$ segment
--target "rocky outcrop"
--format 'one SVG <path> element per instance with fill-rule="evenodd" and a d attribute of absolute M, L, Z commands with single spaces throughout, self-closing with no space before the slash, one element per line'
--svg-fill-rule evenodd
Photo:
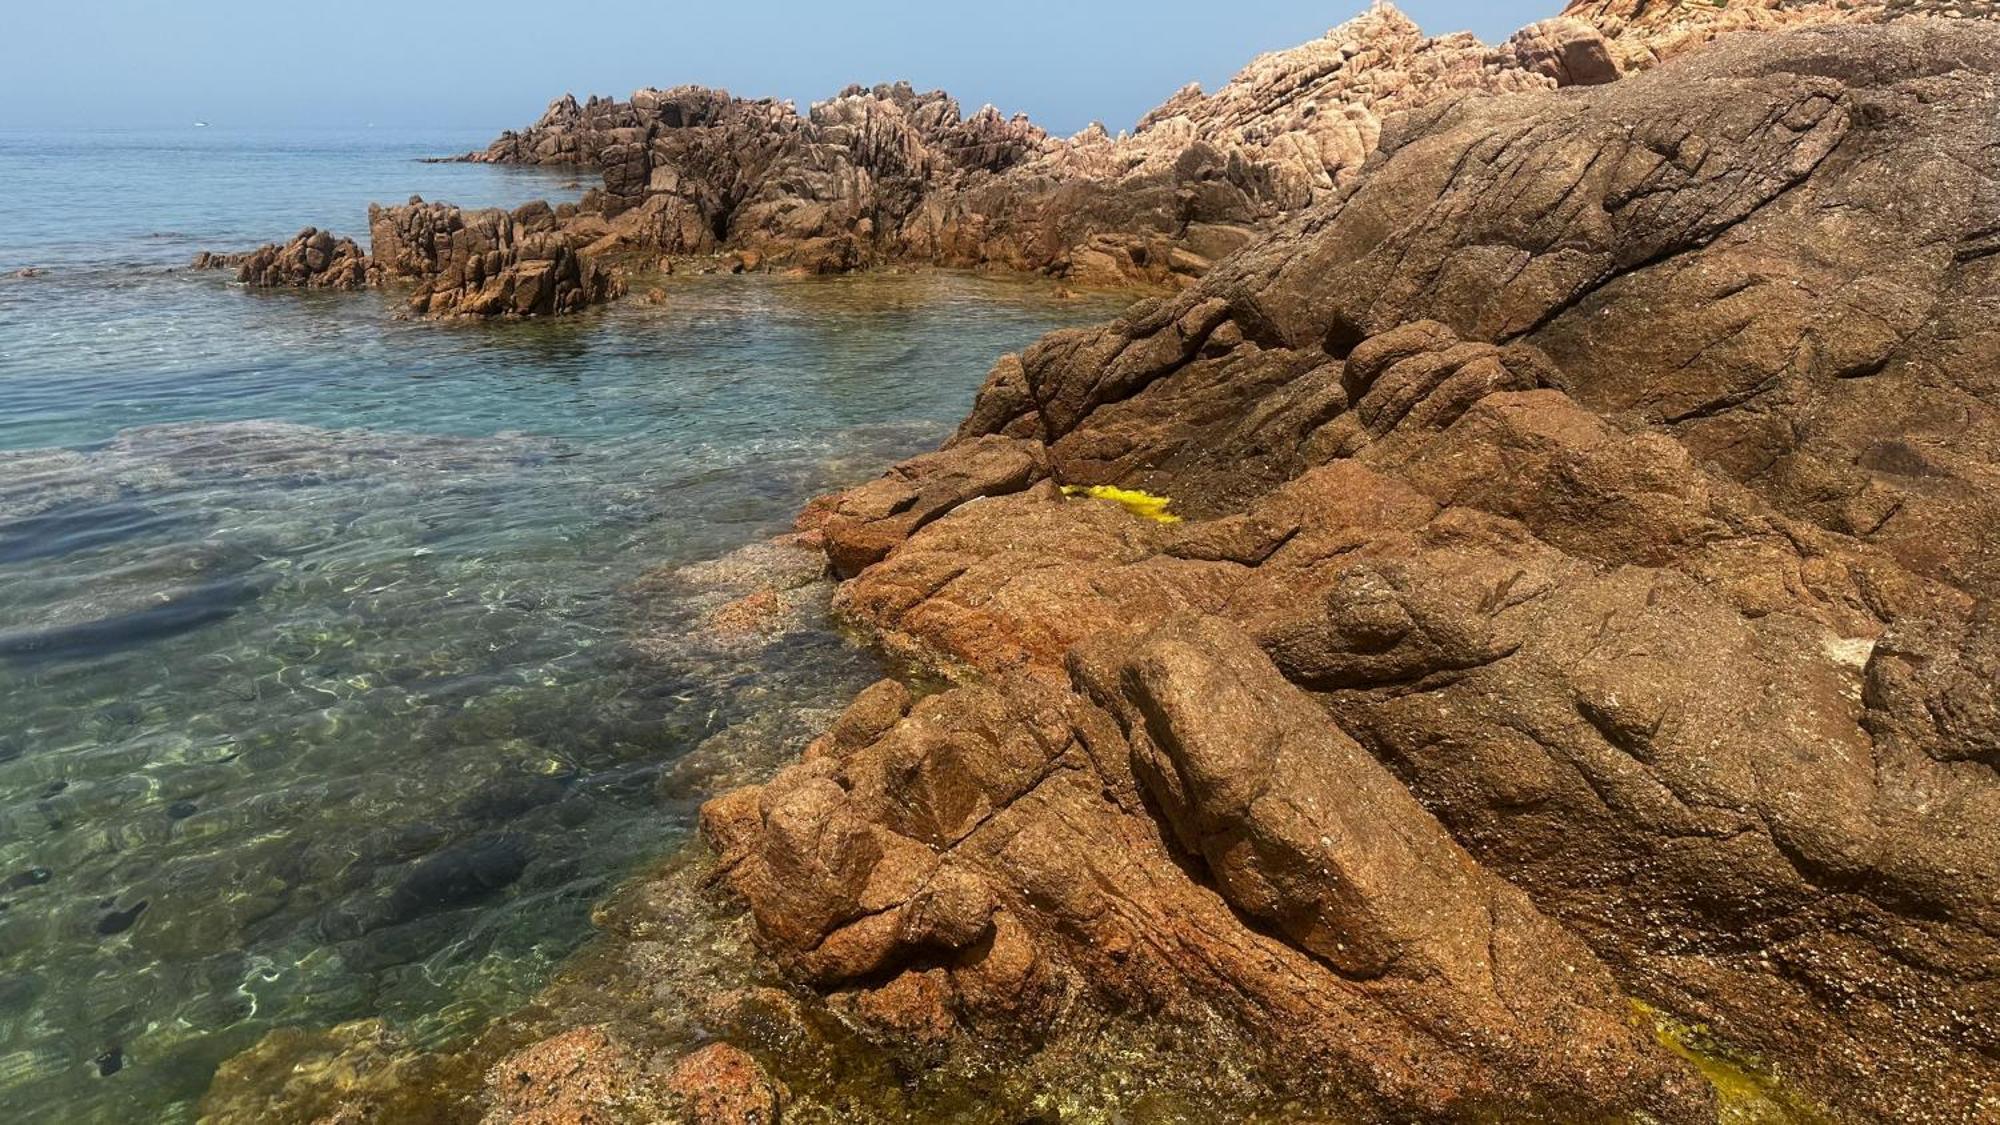
<path fill-rule="evenodd" d="M 415 288 L 407 304 L 414 314 L 431 317 L 529 317 L 570 313 L 621 295 L 625 284 L 581 247 L 603 232 L 601 226 L 574 222 L 574 207 L 561 214 L 544 203 L 529 204 L 511 213 L 496 208 L 472 212 L 415 197 L 401 207 L 370 206 L 371 255 L 352 241 L 309 227 L 284 246 L 268 245 L 246 254 L 201 253 L 193 260 L 191 269 L 235 269 L 238 282 L 255 287 L 325 288 L 353 290 L 407 283 Z"/>
<path fill-rule="evenodd" d="M 580 224 L 563 228 L 555 211 L 541 203 L 529 204 L 510 213 L 497 208 L 467 213 L 456 207 L 413 198 L 403 207 L 370 207 L 371 242 L 377 266 L 388 278 L 415 281 L 418 287 L 410 302 L 413 311 L 430 316 L 533 316 L 573 312 L 622 293 L 622 284 L 578 245 L 594 233 Z"/>
<path fill-rule="evenodd" d="M 195 257 L 191 269 L 235 269 L 237 282 L 257 288 L 323 288 L 353 290 L 366 288 L 377 280 L 375 265 L 353 240 L 334 236 L 331 232 L 308 227 L 282 246 L 271 243 L 245 254 L 219 254 L 205 251 Z"/>
<path fill-rule="evenodd" d="M 895 683 L 874 689 L 790 771 L 709 805 L 703 823 L 772 956 L 882 1034 L 908 1042 L 1034 1034 L 1079 1004 L 1230 1023 L 1363 1118 L 1712 1118 L 1708 1092 L 1631 1014 L 1668 1011 L 1783 1076 L 1777 1097 L 1841 1119 L 1971 1122 L 1995 1111 L 2000 1055 L 1989 1017 L 2000 991 L 2000 806 L 1991 627 L 2000 449 L 1992 214 L 2000 196 L 2000 28 L 1924 21 L 1734 37 L 1603 88 L 1436 100 L 1387 124 L 1369 168 L 1176 296 L 1143 303 L 1107 327 L 1058 333 L 996 367 L 957 439 L 877 482 L 816 504 L 804 522 L 847 578 L 836 604 L 900 659 L 958 684 L 919 700 Z M 1178 523 L 1158 522 L 1075 489 L 1106 484 L 1171 497 Z M 1587 74 L 1600 64 L 1545 28 L 1512 48 Z"/>
<path fill-rule="evenodd" d="M 538 315 L 572 311 L 623 292 L 613 262 L 649 269 L 662 260 L 699 259 L 699 268 L 834 273 L 899 264 L 1034 270 L 1093 285 L 1181 288 L 1292 215 L 1327 202 L 1355 180 L 1391 117 L 1464 98 L 1604 84 L 1730 32 L 1987 12 L 1989 5 L 1948 0 L 1761 0 L 1746 4 L 1657 4 L 1644 0 L 1575 0 L 1561 17 L 1534 24 L 1497 47 L 1464 33 L 1432 38 L 1385 2 L 1314 41 L 1259 57 L 1213 95 L 1189 85 L 1146 116 L 1128 136 L 1094 126 L 1071 138 L 1054 138 L 1022 116 L 1007 117 L 989 106 L 969 115 L 944 92 L 918 93 L 906 83 L 850 88 L 800 114 L 790 102 L 743 99 L 698 86 L 638 90 L 629 100 L 557 98 L 536 123 L 462 159 L 484 162 L 597 167 L 603 181 L 572 206 L 454 215 L 436 205 L 380 209 L 370 221 L 379 238 L 386 222 L 393 241 L 366 259 L 350 246 L 332 267 L 312 268 L 297 247 L 266 247 L 243 280 L 255 284 L 359 286 L 381 273 L 419 286 L 411 307 L 422 315 Z M 242 268 L 244 257 L 207 257 Z"/>
<path fill-rule="evenodd" d="M 1528 1106 L 1566 1120 L 1643 1107 L 1668 1120 L 1699 1120 L 1707 1101 L 1699 1082 L 1654 1049 L 1598 961 L 1512 887 L 1480 869 L 1400 784 L 1283 677 L 1245 634 L 1212 618 L 1176 617 L 1131 641 L 1105 637 L 1075 653 L 1075 676 L 1091 703 L 1024 678 L 953 690 L 912 704 L 891 685 L 867 694 L 801 767 L 706 808 L 704 827 L 722 846 L 730 885 L 750 900 L 769 948 L 802 977 L 825 988 L 855 989 L 858 1012 L 911 1036 L 940 1036 L 960 1020 L 996 1035 L 1051 1024 L 1078 995 L 1184 1018 L 1215 1004 L 1244 1020 L 1285 1025 L 1294 1063 L 1338 1075 L 1350 1108 L 1376 1116 L 1447 1115 Z"/>
<path fill-rule="evenodd" d="M 1780 31 L 1832 24 L 1877 23 L 1913 18 L 1988 19 L 2000 15 L 2000 6 L 1988 0 L 1705 0 L 1570 0 L 1563 15 L 1588 24 L 1602 33 L 1623 70 L 1641 70 L 1700 47 L 1724 35 L 1745 31 Z"/>
<path fill-rule="evenodd" d="M 1615 78 L 1602 37 L 1585 22 L 1551 20 L 1496 48 L 1465 34 L 1428 39 L 1401 12 L 1380 6 L 1312 43 L 1261 57 L 1212 96 L 1191 85 L 1150 114 L 1130 136 L 1113 137 L 1098 126 L 1064 140 L 988 106 L 968 116 L 943 92 L 918 93 L 906 84 L 851 88 L 800 115 L 789 103 L 744 100 L 701 87 L 638 91 L 629 101 L 558 99 L 535 125 L 467 158 L 487 162 L 593 165 L 605 179 L 582 208 L 613 223 L 620 245 L 673 256 L 730 253 L 738 265 L 832 273 L 899 261 L 1043 271 L 1093 283 L 1183 285 L 1273 220 L 1328 197 L 1355 174 L 1372 150 L 1386 115 L 1465 92 L 1507 93 Z"/>

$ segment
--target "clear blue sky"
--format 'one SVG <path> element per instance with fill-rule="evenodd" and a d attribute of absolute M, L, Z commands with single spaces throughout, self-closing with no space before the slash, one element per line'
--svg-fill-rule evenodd
<path fill-rule="evenodd" d="M 527 123 L 564 90 L 624 95 L 641 86 L 699 82 L 744 95 L 794 98 L 802 105 L 850 83 L 908 79 L 921 88 L 948 88 L 970 108 L 989 101 L 1066 133 L 1097 119 L 1121 129 L 1189 79 L 1212 89 L 1255 54 L 1311 39 L 1366 7 L 1367 0 L 994 0 L 918 3 L 879 0 L 251 0 L 2 0 L 5 47 L 0 65 L 0 128 L 183 127 L 195 119 L 246 127 L 397 126 L 497 128 Z M 1562 0 L 1408 0 L 1401 6 L 1431 34 L 1471 29 L 1490 41 L 1560 9 Z"/>

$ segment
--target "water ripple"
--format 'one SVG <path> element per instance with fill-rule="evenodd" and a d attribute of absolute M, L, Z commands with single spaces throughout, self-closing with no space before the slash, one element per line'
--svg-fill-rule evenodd
<path fill-rule="evenodd" d="M 274 1026 L 388 1016 L 422 1043 L 461 1034 L 522 997 L 587 933 L 590 904 L 689 829 L 693 796 L 658 779 L 689 751 L 732 730 L 760 740 L 802 738 L 876 669 L 822 622 L 823 597 L 779 555 L 731 552 L 783 529 L 805 498 L 938 440 L 997 353 L 1107 308 L 1056 301 L 1046 288 L 945 275 L 810 282 L 715 277 L 674 283 L 665 307 L 623 306 L 560 325 L 446 326 L 387 322 L 376 299 L 245 293 L 209 276 L 148 273 L 115 290 L 60 276 L 0 289 L 0 845 L 0 1101 L 16 1116 L 82 1121 L 187 1120 L 215 1064 Z M 772 580 L 789 592 L 785 627 L 752 636 L 719 635 L 707 615 Z"/>

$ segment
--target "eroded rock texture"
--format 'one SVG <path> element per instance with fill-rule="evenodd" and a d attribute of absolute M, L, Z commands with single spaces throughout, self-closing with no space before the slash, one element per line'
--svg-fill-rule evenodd
<path fill-rule="evenodd" d="M 1721 1041 L 1776 1068 L 1789 1095 L 1844 1120 L 1975 1121 L 2000 1111 L 2000 747 L 1995 567 L 2000 175 L 2000 29 L 1924 21 L 1738 36 L 1602 88 L 1440 100 L 1390 122 L 1369 169 L 1176 297 L 1142 303 L 1112 326 L 1058 333 L 997 366 L 955 441 L 808 513 L 845 582 L 837 603 L 893 652 L 960 685 L 919 699 L 894 682 L 872 689 L 796 768 L 709 805 L 704 825 L 778 961 L 891 1036 L 1030 1035 L 1079 1002 L 1191 1019 L 1218 1012 L 1365 1116 L 1711 1119 L 1710 1091 L 1632 1019 L 1631 999 L 1709 1026 Z M 1113 484 L 1172 496 L 1186 523 L 1155 523 L 1057 486 Z"/>
<path fill-rule="evenodd" d="M 603 177 L 577 204 L 467 213 L 440 203 L 372 210 L 373 257 L 346 243 L 331 266 L 314 266 L 298 244 L 241 255 L 202 255 L 197 266 L 231 265 L 248 284 L 354 288 L 384 280 L 415 282 L 414 312 L 434 316 L 539 315 L 572 311 L 623 292 L 619 271 L 694 257 L 706 268 L 836 273 L 899 263 L 1044 272 L 1088 285 L 1183 287 L 1290 217 L 1328 202 L 1354 181 L 1394 115 L 1455 103 L 1467 94 L 1497 95 L 1604 84 L 1734 32 L 1936 16 L 1992 16 L 1988 0 L 1757 0 L 1747 3 L 1654 3 L 1649 0 L 1575 0 L 1561 16 L 1532 25 L 1496 47 L 1463 33 L 1433 38 L 1386 2 L 1305 45 L 1260 56 L 1212 95 L 1191 84 L 1115 138 L 1099 125 L 1066 139 L 989 106 L 969 115 L 945 92 L 918 93 L 905 83 L 850 88 L 800 114 L 790 102 L 743 99 L 701 86 L 638 90 L 628 101 L 563 96 L 533 125 L 464 160 L 596 167 Z"/>
<path fill-rule="evenodd" d="M 193 260 L 192 269 L 234 269 L 238 283 L 260 288 L 325 288 L 351 290 L 364 289 L 378 280 L 373 262 L 352 239 L 336 237 L 332 232 L 308 227 L 284 245 L 270 244 L 242 254 L 201 253 Z"/>
<path fill-rule="evenodd" d="M 1493 48 L 1465 34 L 1430 39 L 1393 7 L 1382 5 L 1309 44 L 1262 56 L 1212 96 L 1190 85 L 1146 117 L 1129 137 L 1094 128 L 1064 140 L 988 106 L 969 116 L 943 92 L 917 93 L 905 84 L 851 88 L 799 115 L 790 103 L 743 100 L 701 86 L 639 91 L 629 101 L 557 99 L 540 121 L 470 160 L 600 166 L 605 180 L 583 205 L 613 222 L 622 244 L 670 255 L 730 253 L 739 267 L 835 272 L 894 262 L 1035 269 L 1093 283 L 1184 283 L 1278 217 L 1327 197 L 1354 175 L 1375 145 L 1384 116 L 1465 91 L 1510 92 L 1609 80 L 1617 75 L 1603 37 L 1585 22 L 1553 19 Z"/>
<path fill-rule="evenodd" d="M 1701 46 L 1721 36 L 1740 31 L 1779 31 L 1831 24 L 1886 22 L 1907 18 L 1984 19 L 2000 14 L 2000 6 L 1986 0 L 1685 0 L 1570 0 L 1563 15 L 1592 25 L 1608 39 L 1620 66 L 1628 70 L 1644 69 Z"/>
<path fill-rule="evenodd" d="M 578 245 L 591 236 L 585 227 L 563 227 L 556 213 L 544 203 L 527 204 L 511 213 L 496 208 L 468 213 L 448 204 L 427 203 L 415 197 L 404 207 L 370 207 L 371 243 L 377 267 L 389 278 L 415 281 L 418 287 L 411 299 L 412 310 L 429 316 L 531 316 L 572 312 L 622 293 L 622 285 Z"/>
<path fill-rule="evenodd" d="M 371 254 L 351 240 L 309 227 L 283 246 L 272 244 L 243 254 L 200 253 L 192 262 L 193 269 L 233 269 L 239 283 L 260 288 L 321 288 L 356 290 L 395 283 L 414 285 L 408 308 L 420 316 L 530 317 L 570 313 L 622 294 L 624 284 L 585 247 L 603 233 L 602 226 L 576 222 L 573 206 L 561 214 L 544 203 L 529 204 L 510 213 L 498 208 L 472 212 L 414 197 L 404 207 L 370 206 Z"/>

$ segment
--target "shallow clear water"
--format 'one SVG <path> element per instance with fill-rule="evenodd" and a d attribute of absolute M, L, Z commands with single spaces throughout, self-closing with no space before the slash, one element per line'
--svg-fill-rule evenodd
<path fill-rule="evenodd" d="M 215 1064 L 273 1027 L 387 1015 L 423 1043 L 448 1039 L 522 999 L 588 932 L 588 910 L 610 884 L 686 837 L 694 802 L 655 785 L 664 768 L 719 731 L 795 734 L 877 672 L 819 618 L 750 642 L 716 639 L 701 621 L 730 584 L 641 579 L 781 532 L 804 499 L 935 442 L 958 417 L 992 358 L 1058 325 L 1103 317 L 1106 303 L 1060 301 L 1042 285 L 946 275 L 803 281 L 722 277 L 676 281 L 661 307 L 632 301 L 567 322 L 448 326 L 394 321 L 391 296 L 247 292 L 177 267 L 199 248 L 237 249 L 314 223 L 362 238 L 366 202 L 411 194 L 502 206 L 570 190 L 571 176 L 412 161 L 484 143 L 466 135 L 320 135 L 199 133 L 0 136 L 0 547 L 0 1118 L 78 1121 L 188 1120 Z"/>

